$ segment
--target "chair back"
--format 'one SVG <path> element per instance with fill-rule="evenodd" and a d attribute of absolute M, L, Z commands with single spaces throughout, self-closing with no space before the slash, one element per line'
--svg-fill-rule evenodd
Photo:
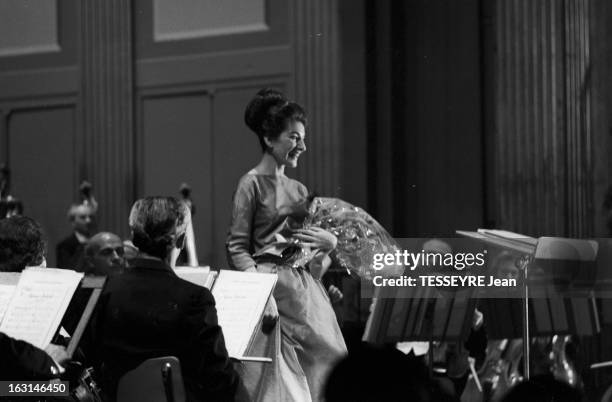
<path fill-rule="evenodd" d="M 185 392 L 179 360 L 173 356 L 168 356 L 145 360 L 141 365 L 125 374 L 119 381 L 117 392 L 117 402 L 147 401 L 150 402 L 185 402 Z"/>
<path fill-rule="evenodd" d="M 612 385 L 610 386 L 609 386 L 602 397 L 601 402 L 612 402 Z"/>

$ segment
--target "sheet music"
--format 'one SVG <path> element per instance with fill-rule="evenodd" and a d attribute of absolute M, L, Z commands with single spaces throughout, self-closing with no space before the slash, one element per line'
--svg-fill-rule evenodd
<path fill-rule="evenodd" d="M 212 292 L 215 298 L 219 323 L 222 328 L 228 353 L 232 357 L 241 358 L 246 352 L 253 334 L 262 316 L 267 302 L 276 283 L 277 274 L 254 273 L 237 271 L 221 270 L 213 287 Z"/>
<path fill-rule="evenodd" d="M 21 272 L 0 272 L 0 284 L 5 285 L 11 285 L 16 286 L 18 282 L 21 275 Z"/>
<path fill-rule="evenodd" d="M 0 322 L 2 322 L 6 309 L 16 289 L 16 285 L 10 285 L 0 284 Z"/>
<path fill-rule="evenodd" d="M 20 272 L 0 272 L 0 322 L 1 324 L 5 312 L 12 297 L 14 293 L 21 274 Z"/>
<path fill-rule="evenodd" d="M 8 306 L 3 320 L 0 326 L 0 331 L 14 338 L 24 340 L 43 350 L 49 344 L 60 323 L 74 292 L 84 274 L 69 270 L 46 268 L 29 268 L 23 271 L 14 294 Z"/>
<path fill-rule="evenodd" d="M 192 267 L 182 266 L 180 267 L 175 267 L 174 270 L 178 277 L 185 280 L 195 284 L 199 286 L 205 287 L 211 289 L 213 285 L 217 275 L 217 273 L 213 271 L 211 273 L 209 266 L 201 267 Z"/>

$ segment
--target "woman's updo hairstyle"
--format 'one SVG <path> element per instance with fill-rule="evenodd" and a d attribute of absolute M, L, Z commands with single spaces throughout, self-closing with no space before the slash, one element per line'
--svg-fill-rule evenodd
<path fill-rule="evenodd" d="M 307 117 L 303 108 L 298 104 L 289 100 L 280 92 L 274 89 L 268 88 L 264 88 L 259 91 L 246 107 L 244 118 L 245 124 L 258 136 L 261 147 L 264 152 L 268 149 L 264 139 L 274 140 L 278 138 L 283 131 L 287 129 L 287 125 L 292 122 L 301 122 L 305 127 L 307 124 Z"/>
<path fill-rule="evenodd" d="M 161 259 L 165 259 L 177 242 L 178 238 L 185 233 L 186 227 L 190 217 L 189 209 L 184 203 L 179 201 L 172 197 L 146 197 L 135 202 L 131 210 L 129 218 L 129 225 L 132 232 L 132 242 L 140 251 Z"/>

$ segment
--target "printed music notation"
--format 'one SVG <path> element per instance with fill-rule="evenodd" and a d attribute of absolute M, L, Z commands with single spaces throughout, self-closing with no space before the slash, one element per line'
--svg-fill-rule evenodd
<path fill-rule="evenodd" d="M 215 282 L 212 292 L 215 298 L 219 323 L 223 331 L 228 352 L 231 357 L 240 358 L 245 355 L 253 335 L 262 317 L 266 305 L 278 278 L 276 274 L 250 273 L 237 271 L 221 270 Z"/>
<path fill-rule="evenodd" d="M 2 322 L 7 307 L 14 294 L 16 289 L 16 285 L 12 285 L 0 284 L 0 322 Z"/>
<path fill-rule="evenodd" d="M 69 270 L 46 268 L 28 268 L 22 273 L 16 288 L 8 304 L 3 318 L 0 324 L 0 331 L 14 338 L 23 340 L 43 349 L 49 344 L 58 327 L 72 297 L 84 274 Z"/>
<path fill-rule="evenodd" d="M 2 322 L 4 315 L 9 304 L 15 292 L 21 273 L 15 272 L 1 272 L 0 275 L 0 323 Z"/>

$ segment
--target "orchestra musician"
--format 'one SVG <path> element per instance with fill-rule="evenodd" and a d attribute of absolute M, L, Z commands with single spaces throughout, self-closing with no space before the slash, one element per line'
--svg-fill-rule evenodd
<path fill-rule="evenodd" d="M 5 334 L 0 332 L 0 380 L 46 380 L 57 377 L 64 369 L 62 365 L 68 361 L 68 357 L 65 347 L 51 343 L 44 351 L 26 342 L 12 338 Z M 20 272 L 28 266 L 45 266 L 45 243 L 41 226 L 37 222 L 30 218 L 22 216 L 13 216 L 5 219 L 0 219 L 0 272 Z"/>
<path fill-rule="evenodd" d="M 98 275 L 104 275 L 108 276 L 117 274 L 122 272 L 125 267 L 124 248 L 121 238 L 115 234 L 108 232 L 100 232 L 91 237 L 86 244 L 84 252 L 85 256 L 83 262 L 82 270 L 87 274 Z"/>
<path fill-rule="evenodd" d="M 190 217 L 188 208 L 184 204 L 171 197 L 148 197 L 135 202 L 129 215 L 129 224 L 132 234 L 132 242 L 138 250 L 138 256 L 130 261 L 130 268 L 119 275 L 110 276 L 98 303 L 96 315 L 90 323 L 92 349 L 85 352 L 90 356 L 99 375 L 103 390 L 111 400 L 115 394 L 119 379 L 128 371 L 135 368 L 147 359 L 165 356 L 174 356 L 179 359 L 188 401 L 233 401 L 239 380 L 228 357 L 221 328 L 218 324 L 214 298 L 208 289 L 193 284 L 178 277 L 173 270 L 179 250 L 183 247 L 185 239 L 185 229 Z"/>
<path fill-rule="evenodd" d="M 296 168 L 300 154 L 305 151 L 306 115 L 302 107 L 273 89 L 261 89 L 249 103 L 245 112 L 245 124 L 257 135 L 263 154 L 260 162 L 240 179 L 234 195 L 232 217 L 226 244 L 229 265 L 234 269 L 250 272 L 277 272 L 278 280 L 267 310 L 267 322 L 280 315 L 279 325 L 274 326 L 270 337 L 255 340 L 263 352 L 272 350 L 274 363 L 266 368 L 256 367 L 242 375 L 247 387 L 260 393 L 251 397 L 258 400 L 317 401 L 322 400 L 324 383 L 332 366 L 346 354 L 346 347 L 328 296 L 320 280 L 330 261 L 328 254 L 336 247 L 337 239 L 332 233 L 318 227 L 302 227 L 301 223 L 307 212 L 307 206 L 311 200 L 304 184 L 285 176 L 285 168 Z M 278 243 L 295 245 L 284 249 L 285 257 L 277 258 L 264 252 Z"/>
<path fill-rule="evenodd" d="M 95 233 L 97 207 L 97 203 L 91 194 L 91 184 L 85 180 L 81 185 L 80 190 L 83 201 L 79 204 L 72 204 L 68 211 L 68 219 L 73 229 L 72 233 L 57 244 L 56 249 L 56 264 L 57 268 L 75 269 L 81 265 L 86 241 Z"/>
<path fill-rule="evenodd" d="M 117 235 L 107 232 L 100 232 L 90 238 L 85 245 L 84 256 L 78 269 L 87 275 L 104 276 L 112 276 L 122 273 L 126 266 L 126 262 L 124 256 L 124 246 L 121 240 Z M 68 308 L 62 321 L 62 325 L 69 333 L 73 333 L 76 328 L 87 303 L 91 293 L 90 289 L 78 288 L 75 292 Z"/>

